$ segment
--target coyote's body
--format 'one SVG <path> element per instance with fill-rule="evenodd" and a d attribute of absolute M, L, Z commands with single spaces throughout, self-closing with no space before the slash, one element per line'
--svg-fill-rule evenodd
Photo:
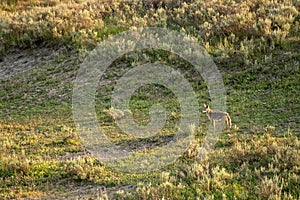
<path fill-rule="evenodd" d="M 213 111 L 208 105 L 204 104 L 204 106 L 205 110 L 202 112 L 206 113 L 212 124 L 214 129 L 215 129 L 215 123 L 216 121 L 220 121 L 226 124 L 229 128 L 230 130 L 231 126 L 231 119 L 228 113 L 226 112 L 217 111 Z"/>

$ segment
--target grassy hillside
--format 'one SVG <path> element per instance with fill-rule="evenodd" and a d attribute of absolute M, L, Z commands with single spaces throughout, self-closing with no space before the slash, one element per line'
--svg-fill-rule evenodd
<path fill-rule="evenodd" d="M 299 68 L 300 52 L 299 14 L 300 6 L 297 1 L 280 1 L 260 0 L 256 1 L 192 0 L 181 3 L 177 1 L 107 1 L 77 1 L 55 0 L 48 1 L 32 0 L 1 1 L 0 6 L 0 146 L 0 199 L 38 198 L 53 199 L 57 198 L 82 199 L 225 199 L 300 199 L 300 121 L 299 117 L 300 103 L 300 72 Z M 159 26 L 182 31 L 196 38 L 213 58 L 222 75 L 227 94 L 227 110 L 231 115 L 233 127 L 230 131 L 224 131 L 214 148 L 205 159 L 198 159 L 197 155 L 206 133 L 209 122 L 206 116 L 201 113 L 199 126 L 195 132 L 196 139 L 189 149 L 174 163 L 158 171 L 141 174 L 129 174 L 112 169 L 91 155 L 80 140 L 73 121 L 72 110 L 72 97 L 73 85 L 80 65 L 88 53 L 100 42 L 109 36 L 141 26 Z M 135 151 L 141 154 L 146 154 L 157 146 L 165 144 L 173 134 L 180 118 L 179 104 L 172 92 L 165 88 L 153 84 L 138 90 L 131 99 L 132 112 L 136 120 L 143 125 L 149 121 L 148 111 L 150 106 L 158 102 L 165 106 L 168 112 L 168 120 L 166 125 L 158 135 L 147 140 L 136 140 L 121 132 L 107 111 L 110 107 L 111 93 L 116 82 L 126 71 L 144 63 L 158 61 L 181 71 L 193 87 L 199 100 L 199 107 L 210 101 L 204 80 L 187 61 L 169 52 L 147 49 L 142 52 L 133 52 L 120 57 L 107 70 L 98 85 L 96 97 L 97 118 L 111 140 L 122 147 Z"/>

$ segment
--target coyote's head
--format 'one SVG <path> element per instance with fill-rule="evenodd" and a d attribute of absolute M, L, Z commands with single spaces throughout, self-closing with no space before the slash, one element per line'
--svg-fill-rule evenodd
<path fill-rule="evenodd" d="M 210 111 L 211 110 L 209 106 L 210 105 L 204 104 L 204 109 L 206 110 L 203 110 L 203 113 L 206 113 Z"/>

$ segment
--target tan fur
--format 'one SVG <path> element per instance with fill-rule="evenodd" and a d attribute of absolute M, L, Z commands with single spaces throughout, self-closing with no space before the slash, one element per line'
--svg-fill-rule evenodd
<path fill-rule="evenodd" d="M 206 113 L 212 124 L 215 130 L 215 122 L 218 121 L 223 121 L 229 128 L 230 130 L 231 126 L 231 119 L 228 113 L 226 112 L 217 111 L 213 111 L 208 105 L 204 104 L 204 106 L 205 110 L 202 112 Z"/>

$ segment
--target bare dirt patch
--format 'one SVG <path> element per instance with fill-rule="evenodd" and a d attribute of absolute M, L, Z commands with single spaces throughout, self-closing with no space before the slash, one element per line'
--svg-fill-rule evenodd
<path fill-rule="evenodd" d="M 40 48 L 30 49 L 22 49 L 18 48 L 10 49 L 3 58 L 4 59 L 0 61 L 0 80 L 4 80 L 12 77 L 17 74 L 24 72 L 34 67 L 40 66 L 47 63 L 52 62 L 58 59 L 59 56 L 66 53 L 66 49 L 63 47 L 38 47 Z"/>

